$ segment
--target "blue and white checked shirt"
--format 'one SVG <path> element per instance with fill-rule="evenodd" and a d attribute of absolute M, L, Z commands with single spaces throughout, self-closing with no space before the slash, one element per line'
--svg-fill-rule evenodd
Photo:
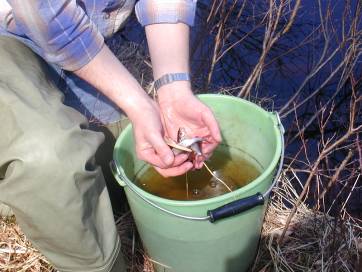
<path fill-rule="evenodd" d="M 132 10 L 135 0 L 0 0 L 0 20 L 2 32 L 20 39 L 23 41 L 28 39 L 38 47 L 38 53 L 49 62 L 58 65 L 64 70 L 73 71 L 79 69 L 90 61 L 100 50 L 104 43 L 104 37 L 108 37 L 118 30 L 122 15 L 119 11 Z M 135 9 L 138 20 L 143 25 L 158 23 L 171 23 L 182 22 L 192 26 L 194 20 L 196 0 L 139 0 L 136 5 Z"/>
<path fill-rule="evenodd" d="M 110 36 L 115 33 L 134 8 L 135 0 L 0 0 L 0 34 L 17 38 L 35 51 L 60 72 L 62 70 L 74 71 L 88 63 L 100 50 L 104 44 L 104 38 Z M 110 100 L 84 81 L 77 77 L 72 73 L 68 73 L 64 80 L 67 86 L 59 88 L 65 95 L 64 103 L 78 110 L 91 120 L 97 120 L 104 124 L 116 122 L 121 118 L 122 112 Z M 195 16 L 196 0 L 138 0 L 135 9 L 137 18 L 143 26 L 158 23 L 173 23 L 182 22 L 192 26 Z"/>

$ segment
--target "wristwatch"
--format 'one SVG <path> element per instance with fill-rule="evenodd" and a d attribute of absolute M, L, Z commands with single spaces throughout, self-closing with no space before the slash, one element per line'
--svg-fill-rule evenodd
<path fill-rule="evenodd" d="M 190 81 L 190 77 L 189 73 L 170 73 L 162 76 L 154 82 L 154 87 L 156 91 L 161 87 L 167 84 L 171 83 L 175 81 Z"/>

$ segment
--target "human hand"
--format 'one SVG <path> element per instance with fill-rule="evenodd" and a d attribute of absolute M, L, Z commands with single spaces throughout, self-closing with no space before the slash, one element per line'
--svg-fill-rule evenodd
<path fill-rule="evenodd" d="M 107 46 L 103 46 L 102 50 L 87 64 L 75 72 L 77 75 L 91 84 L 109 98 L 126 113 L 133 125 L 133 129 L 135 138 L 135 147 L 138 158 L 152 164 L 160 174 L 164 176 L 179 175 L 186 172 L 193 167 L 191 162 L 185 162 L 187 155 L 183 154 L 176 157 L 164 141 L 164 134 L 157 104 L 149 98 L 137 81 L 119 61 Z"/>
<path fill-rule="evenodd" d="M 139 109 L 133 113 L 127 113 L 133 125 L 136 153 L 138 158 L 153 165 L 158 172 L 163 176 L 175 176 L 180 175 L 188 171 L 193 167 L 192 163 L 187 161 L 188 155 L 186 154 L 180 154 L 175 156 L 164 140 L 164 136 L 163 127 L 160 118 L 160 113 L 157 104 L 149 98 L 145 103 L 139 102 L 137 108 Z"/>
<path fill-rule="evenodd" d="M 188 137 L 202 137 L 206 140 L 201 143 L 201 150 L 204 156 L 198 156 L 195 164 L 195 168 L 199 169 L 203 166 L 203 161 L 211 156 L 213 151 L 221 141 L 221 134 L 216 120 L 211 110 L 204 104 L 192 93 L 190 83 L 182 81 L 178 81 L 161 87 L 158 91 L 158 102 L 159 104 L 161 117 L 166 135 L 175 141 L 177 141 L 177 135 L 179 128 L 185 128 Z"/>

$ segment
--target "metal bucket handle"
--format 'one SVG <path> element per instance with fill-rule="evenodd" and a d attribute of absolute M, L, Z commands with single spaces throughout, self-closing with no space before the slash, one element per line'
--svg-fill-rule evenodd
<path fill-rule="evenodd" d="M 207 210 L 207 216 L 200 217 L 184 215 L 177 213 L 173 212 L 162 207 L 151 201 L 138 192 L 135 185 L 131 182 L 129 182 L 122 168 L 120 169 L 113 159 L 110 163 L 110 167 L 114 175 L 116 175 L 139 197 L 144 201 L 154 207 L 166 213 L 174 216 L 179 218 L 197 221 L 204 221 L 208 220 L 213 223 L 220 219 L 229 217 L 240 213 L 248 210 L 259 205 L 263 205 L 265 200 L 269 195 L 276 184 L 281 173 L 283 165 L 284 157 L 284 128 L 281 122 L 278 112 L 274 112 L 277 119 L 277 125 L 280 131 L 281 139 L 281 154 L 279 159 L 279 163 L 278 170 L 275 175 L 272 183 L 268 190 L 263 194 L 259 193 L 240 199 L 236 200 L 212 210 Z"/>

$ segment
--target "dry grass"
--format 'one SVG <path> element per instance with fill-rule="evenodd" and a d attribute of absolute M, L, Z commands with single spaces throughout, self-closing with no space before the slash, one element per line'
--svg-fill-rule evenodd
<path fill-rule="evenodd" d="M 32 247 L 30 243 L 22 232 L 19 226 L 16 224 L 14 216 L 6 218 L 0 218 L 0 271 L 9 272 L 18 272 L 22 271 L 26 272 L 51 271 L 55 271 L 51 266 L 47 260 L 37 250 Z"/>
<path fill-rule="evenodd" d="M 350 217 L 343 219 L 329 216 L 322 212 L 309 209 L 305 203 L 300 204 L 286 232 L 283 243 L 278 244 L 278 240 L 282 234 L 288 218 L 291 212 L 291 208 L 296 202 L 299 196 L 291 184 L 290 180 L 284 179 L 276 190 L 270 203 L 264 224 L 261 242 L 253 271 L 358 271 L 358 262 L 362 264 L 359 256 L 362 252 L 362 222 Z"/>
<path fill-rule="evenodd" d="M 266 215 L 258 254 L 252 271 L 358 271 L 361 261 L 359 256 L 362 252 L 362 222 L 350 217 L 336 218 L 328 216 L 321 212 L 310 210 L 304 202 L 299 206 L 289 226 L 282 244 L 277 243 L 293 206 L 298 198 L 298 194 L 290 183 L 294 181 L 284 177 L 275 190 Z M 54 271 L 46 259 L 35 249 L 31 245 L 16 223 L 14 216 L 7 219 L 0 219 L 0 271 L 9 272 L 22 271 L 26 272 L 41 271 Z M 123 252 L 128 263 L 129 271 L 138 272 L 152 272 L 152 261 L 145 255 L 130 212 L 127 212 L 116 221 L 123 245 Z"/>

